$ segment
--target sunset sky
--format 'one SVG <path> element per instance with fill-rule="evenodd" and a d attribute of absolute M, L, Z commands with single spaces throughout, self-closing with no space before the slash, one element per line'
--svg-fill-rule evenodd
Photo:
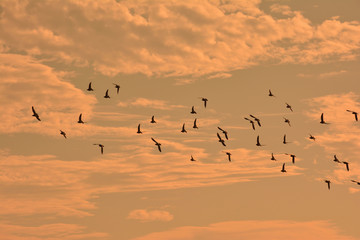
<path fill-rule="evenodd" d="M 237 239 L 268 240 L 353 240 L 360 239 L 359 217 L 360 213 L 360 124 L 349 110 L 360 113 L 360 0 L 204 0 L 192 1 L 160 0 L 156 1 L 94 0 L 0 0 L 0 104 L 0 240 L 233 240 Z M 250 114 L 260 119 L 261 127 L 255 122 L 255 131 L 245 117 L 251 119 Z M 218 127 L 228 131 L 228 141 Z M 161 153 L 151 138 L 161 143 Z M 219 142 L 217 132 L 225 141 L 226 147 Z M 320 124 L 320 116 L 323 112 L 326 124 Z M 94 144 L 104 144 L 104 154 L 100 153 L 100 147 Z M 32 105 L 41 121 L 33 116 Z M 80 113 L 85 124 L 77 123 Z M 284 153 L 297 155 L 293 165 L 291 156 Z M 91 81 L 94 91 L 86 91 Z M 263 146 L 256 146 L 257 135 Z M 118 95 L 114 84 L 121 85 Z M 187 133 L 180 132 L 184 123 Z M 202 98 L 208 98 L 206 109 Z M 137 134 L 139 123 L 143 134 Z M 325 180 L 331 180 L 330 191 Z M 193 105 L 197 114 L 190 114 Z M 196 118 L 198 129 L 192 127 Z M 110 98 L 104 98 L 107 88 Z M 231 153 L 231 163 L 225 152 Z M 335 154 L 341 163 L 333 161 Z M 281 172 L 283 162 L 287 172 Z M 272 152 L 277 161 L 270 160 Z M 157 123 L 150 123 L 152 115 Z M 283 119 L 290 119 L 290 127 Z M 288 143 L 283 144 L 285 133 Z M 66 133 L 66 140 L 60 130 Z"/>

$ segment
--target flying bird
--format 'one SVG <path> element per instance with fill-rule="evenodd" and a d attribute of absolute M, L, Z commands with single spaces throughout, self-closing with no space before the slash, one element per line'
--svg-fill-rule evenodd
<path fill-rule="evenodd" d="M 288 155 L 292 158 L 292 162 L 294 165 L 295 161 L 295 157 L 297 157 L 293 154 L 284 153 L 287 155 Z"/>
<path fill-rule="evenodd" d="M 271 160 L 276 161 L 276 159 L 273 154 L 272 152 L 271 156 Z"/>
<path fill-rule="evenodd" d="M 158 148 L 159 152 L 161 152 L 161 146 L 160 148 L 161 144 L 162 143 L 157 142 L 154 138 L 151 138 L 153 142 L 154 140 L 155 144 Z"/>
<path fill-rule="evenodd" d="M 218 132 L 217 135 L 218 139 L 219 137 L 219 142 L 221 142 L 223 146 L 226 146 L 225 142 L 221 137 Z"/>
<path fill-rule="evenodd" d="M 119 93 L 120 85 L 113 83 L 115 86 L 117 93 L 118 94 Z"/>
<path fill-rule="evenodd" d="M 60 134 L 64 136 L 65 140 L 67 138 L 66 135 L 66 133 L 64 131 L 60 130 Z"/>
<path fill-rule="evenodd" d="M 259 139 L 259 134 L 257 137 L 257 141 L 256 146 L 263 146 L 265 145 L 261 145 Z"/>
<path fill-rule="evenodd" d="M 261 128 L 260 119 L 250 114 L 249 117 L 250 115 L 253 119 L 254 117 L 254 119 Z"/>
<path fill-rule="evenodd" d="M 325 184 L 326 182 L 329 190 L 330 190 L 330 185 L 331 181 L 329 180 L 324 180 Z"/>
<path fill-rule="evenodd" d="M 100 144 L 92 144 L 94 145 L 98 145 L 101 149 L 101 154 L 103 154 L 104 145 Z"/>
<path fill-rule="evenodd" d="M 228 134 L 227 136 L 228 132 L 219 127 L 217 128 L 221 131 L 222 131 L 225 136 L 225 137 L 228 141 Z"/>
<path fill-rule="evenodd" d="M 282 167 L 281 172 L 286 172 L 285 167 L 285 163 L 283 163 Z"/>
<path fill-rule="evenodd" d="M 152 116 L 150 123 L 156 123 L 155 119 L 154 121 L 154 116 Z"/>
<path fill-rule="evenodd" d="M 32 109 L 33 115 L 31 116 L 34 116 L 38 121 L 42 121 L 41 120 L 39 116 L 36 112 L 33 106 L 32 105 Z"/>
<path fill-rule="evenodd" d="M 194 120 L 193 128 L 198 129 L 196 122 L 197 122 L 197 119 Z"/>
<path fill-rule="evenodd" d="M 293 110 L 291 106 L 287 103 L 284 104 L 286 104 L 286 108 L 289 108 L 293 113 Z"/>
<path fill-rule="evenodd" d="M 255 128 L 254 121 L 245 117 L 244 118 L 244 119 L 249 121 L 252 125 L 253 130 L 255 130 Z"/>
<path fill-rule="evenodd" d="M 142 134 L 142 131 L 140 129 L 140 124 L 138 124 L 138 127 L 137 134 Z"/>
<path fill-rule="evenodd" d="M 287 123 L 288 123 L 288 124 L 291 128 L 290 120 L 284 117 L 282 118 L 284 118 L 284 122 Z"/>
<path fill-rule="evenodd" d="M 346 165 L 346 168 L 348 172 L 349 170 L 349 163 L 345 161 L 341 162 Z"/>
<path fill-rule="evenodd" d="M 187 131 L 185 129 L 185 124 L 184 122 L 182 128 L 181 132 L 183 133 L 187 133 Z"/>
<path fill-rule="evenodd" d="M 358 120 L 358 113 L 354 111 L 349 110 L 345 110 L 352 113 L 353 115 L 354 113 L 355 119 L 357 122 Z"/>
<path fill-rule="evenodd" d="M 90 82 L 88 87 L 87 91 L 94 91 L 92 87 L 92 82 Z"/>
<path fill-rule="evenodd" d="M 231 153 L 230 152 L 226 152 L 226 154 L 228 157 L 229 162 L 231 162 Z"/>
<path fill-rule="evenodd" d="M 194 106 L 192 106 L 192 111 L 189 113 L 194 114 L 196 114 L 196 111 L 194 110 Z"/>
<path fill-rule="evenodd" d="M 274 96 L 269 88 L 269 92 L 268 96 L 273 97 Z"/>
<path fill-rule="evenodd" d="M 110 98 L 110 96 L 108 94 L 108 90 L 109 92 L 108 88 L 105 94 L 104 98 Z"/>
<path fill-rule="evenodd" d="M 360 184 L 360 182 L 359 181 L 351 180 L 353 182 L 358 184 L 359 186 Z"/>
<path fill-rule="evenodd" d="M 324 115 L 323 117 L 324 114 L 322 112 L 321 116 L 321 120 L 320 123 L 323 124 L 329 124 L 324 121 Z"/>
<path fill-rule="evenodd" d="M 86 122 L 83 122 L 82 117 L 82 113 L 80 113 L 78 121 L 78 123 L 84 124 Z"/>
<path fill-rule="evenodd" d="M 315 137 L 310 134 L 309 135 L 309 139 L 313 140 L 314 141 L 315 141 Z"/>
<path fill-rule="evenodd" d="M 191 158 L 190 161 L 196 161 L 191 154 Z"/>
<path fill-rule="evenodd" d="M 201 98 L 204 103 L 204 107 L 206 108 L 208 99 L 206 98 L 201 97 Z"/>
<path fill-rule="evenodd" d="M 332 161 L 339 163 L 341 163 L 341 160 L 340 162 L 335 154 L 334 156 L 334 160 Z"/>

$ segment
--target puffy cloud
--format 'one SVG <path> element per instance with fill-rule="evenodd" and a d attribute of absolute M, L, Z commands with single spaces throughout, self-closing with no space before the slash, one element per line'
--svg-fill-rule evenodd
<path fill-rule="evenodd" d="M 145 222 L 160 221 L 167 222 L 173 220 L 173 215 L 166 211 L 160 210 L 149 210 L 151 211 L 144 209 L 137 209 L 135 210 L 134 210 L 129 213 L 127 218 L 130 219 L 139 220 L 137 221 Z"/>

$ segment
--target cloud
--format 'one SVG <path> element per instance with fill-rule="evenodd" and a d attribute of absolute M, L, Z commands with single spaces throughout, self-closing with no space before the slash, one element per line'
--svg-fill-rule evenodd
<path fill-rule="evenodd" d="M 178 227 L 167 231 L 151 233 L 147 235 L 132 239 L 135 240 L 183 240 L 181 239 L 192 240 L 201 239 L 205 240 L 226 239 L 230 240 L 237 239 L 246 239 L 261 240 L 265 239 L 274 240 L 285 240 L 289 239 L 300 240 L 304 239 L 313 240 L 323 239 L 334 240 L 355 240 L 355 238 L 341 234 L 337 227 L 327 221 L 306 221 L 302 222 L 279 220 L 277 221 L 242 221 L 222 222 L 211 224 L 207 226 L 190 226 Z"/>
<path fill-rule="evenodd" d="M 151 211 L 144 209 L 137 209 L 135 210 L 134 210 L 129 213 L 127 218 L 130 219 L 137 220 L 141 222 L 149 222 L 158 221 L 167 222 L 173 220 L 173 215 L 166 211 L 160 210 L 149 210 Z"/>
<path fill-rule="evenodd" d="M 276 4 L 274 4 L 270 6 L 270 8 L 271 12 L 280 13 L 284 15 L 285 15 L 289 16 L 293 14 L 293 12 L 292 12 L 290 7 L 286 5 Z"/>
<path fill-rule="evenodd" d="M 178 105 L 168 104 L 168 102 L 163 100 L 150 99 L 142 98 L 136 98 L 138 99 L 131 100 L 127 102 L 120 102 L 119 101 L 118 106 L 123 107 L 133 106 L 138 107 L 144 107 L 157 109 L 164 110 L 172 110 L 175 108 L 184 108 L 186 107 L 182 105 Z"/>
<path fill-rule="evenodd" d="M 300 73 L 296 75 L 299 77 L 308 78 L 312 77 L 313 78 L 318 78 L 320 79 L 329 78 L 347 73 L 347 71 L 345 70 L 338 70 L 340 71 L 322 72 L 324 73 L 314 74 L 310 74 Z"/>

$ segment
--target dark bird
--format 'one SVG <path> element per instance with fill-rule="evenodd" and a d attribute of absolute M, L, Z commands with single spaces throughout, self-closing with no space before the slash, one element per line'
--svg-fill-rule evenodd
<path fill-rule="evenodd" d="M 154 121 L 154 116 L 152 116 L 150 123 L 156 123 L 155 119 Z"/>
<path fill-rule="evenodd" d="M 260 119 L 250 114 L 251 117 L 254 118 L 254 119 L 261 128 Z"/>
<path fill-rule="evenodd" d="M 286 142 L 286 134 L 284 134 L 283 140 L 283 144 L 287 144 L 289 142 Z"/>
<path fill-rule="evenodd" d="M 323 117 L 324 114 L 322 112 L 321 116 L 321 120 L 320 123 L 323 124 L 329 124 L 324 121 L 324 115 Z"/>
<path fill-rule="evenodd" d="M 201 98 L 204 103 L 204 107 L 206 108 L 208 99 L 206 98 L 201 97 Z"/>
<path fill-rule="evenodd" d="M 256 146 L 262 146 L 264 145 L 261 145 L 259 139 L 259 134 L 257 137 L 257 141 Z"/>
<path fill-rule="evenodd" d="M 185 124 L 184 122 L 182 128 L 181 132 L 183 133 L 187 133 L 187 131 L 185 129 Z"/>
<path fill-rule="evenodd" d="M 194 106 L 192 106 L 192 111 L 189 113 L 194 114 L 196 114 L 196 111 L 194 110 Z"/>
<path fill-rule="evenodd" d="M 191 154 L 191 158 L 190 161 L 196 161 Z"/>
<path fill-rule="evenodd" d="M 350 110 L 345 110 L 352 113 L 353 115 L 354 113 L 355 119 L 357 122 L 358 120 L 358 113 Z"/>
<path fill-rule="evenodd" d="M 315 141 L 315 137 L 310 134 L 309 135 L 309 139 L 313 140 L 314 141 Z"/>
<path fill-rule="evenodd" d="M 221 132 L 222 130 L 223 135 L 224 134 L 226 139 L 228 140 L 228 134 L 227 136 L 228 132 L 219 127 L 218 128 Z"/>
<path fill-rule="evenodd" d="M 220 136 L 218 132 L 217 135 L 218 139 L 219 137 L 219 142 L 221 142 L 223 146 L 227 146 L 225 144 L 225 142 Z"/>
<path fill-rule="evenodd" d="M 230 152 L 226 152 L 226 154 L 228 157 L 229 162 L 231 162 L 231 153 Z"/>
<path fill-rule="evenodd" d="M 274 96 L 269 88 L 269 92 L 268 96 L 272 96 L 270 97 Z"/>
<path fill-rule="evenodd" d="M 197 119 L 194 120 L 193 128 L 198 129 L 196 122 L 197 122 Z"/>
<path fill-rule="evenodd" d="M 334 160 L 332 161 L 339 163 L 341 163 L 341 160 L 340 162 L 335 154 L 334 156 Z"/>
<path fill-rule="evenodd" d="M 358 184 L 359 186 L 360 184 L 360 182 L 359 181 L 351 180 L 353 182 Z"/>
<path fill-rule="evenodd" d="M 153 142 L 154 140 L 155 144 L 158 148 L 159 152 L 161 152 L 161 147 L 160 146 L 162 145 L 153 138 L 151 138 Z"/>
<path fill-rule="evenodd" d="M 324 180 L 325 184 L 326 182 L 329 190 L 330 190 L 330 185 L 331 181 L 329 180 Z"/>
<path fill-rule="evenodd" d="M 140 129 L 140 124 L 138 124 L 138 127 L 137 134 L 142 134 L 142 131 Z"/>
<path fill-rule="evenodd" d="M 32 105 L 32 109 L 33 115 L 31 116 L 33 116 L 39 121 L 41 121 L 39 116 L 36 112 L 33 106 Z"/>
<path fill-rule="evenodd" d="M 252 125 L 253 130 L 255 130 L 255 128 L 254 121 L 245 117 L 244 118 L 244 119 L 249 121 Z"/>
<path fill-rule="evenodd" d="M 293 154 L 284 153 L 287 155 L 288 155 L 292 158 L 292 162 L 294 165 L 295 161 L 295 157 L 297 157 Z"/>
<path fill-rule="evenodd" d="M 117 93 L 118 94 L 119 93 L 120 85 L 113 83 L 115 86 Z"/>
<path fill-rule="evenodd" d="M 100 144 L 92 144 L 94 145 L 98 145 L 101 149 L 101 154 L 103 154 L 104 145 Z"/>
<path fill-rule="evenodd" d="M 94 91 L 92 87 L 92 82 L 90 82 L 88 87 L 87 91 Z"/>
<path fill-rule="evenodd" d="M 68 138 L 66 136 L 66 133 L 64 131 L 60 130 L 60 134 L 64 136 L 64 138 Z"/>
<path fill-rule="evenodd" d="M 273 154 L 272 152 L 271 156 L 271 160 L 276 161 L 276 159 Z"/>
<path fill-rule="evenodd" d="M 108 88 L 105 94 L 104 98 L 110 98 L 110 96 L 108 94 L 108 90 L 109 92 Z"/>
<path fill-rule="evenodd" d="M 78 121 L 78 123 L 84 124 L 86 122 L 83 122 L 82 117 L 82 113 L 80 113 Z"/>
<path fill-rule="evenodd" d="M 341 162 L 346 165 L 346 168 L 348 172 L 349 170 L 349 163 L 345 161 Z"/>
<path fill-rule="evenodd" d="M 290 120 L 284 117 L 282 118 L 284 118 L 284 122 L 287 123 L 288 123 L 288 124 L 291 128 Z"/>
<path fill-rule="evenodd" d="M 285 163 L 283 163 L 282 167 L 281 172 L 286 172 L 285 167 Z"/>
<path fill-rule="evenodd" d="M 293 113 L 293 110 L 291 106 L 287 103 L 286 104 L 286 108 L 289 108 Z"/>

